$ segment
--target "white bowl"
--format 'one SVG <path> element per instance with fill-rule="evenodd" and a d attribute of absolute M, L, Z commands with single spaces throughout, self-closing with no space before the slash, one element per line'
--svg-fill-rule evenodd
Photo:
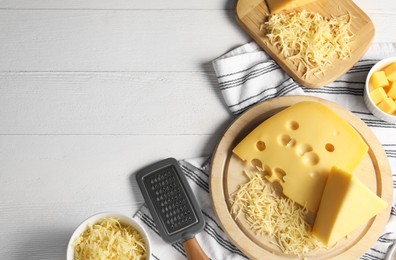
<path fill-rule="evenodd" d="M 394 115 L 389 114 L 381 110 L 372 100 L 369 94 L 370 92 L 369 83 L 371 76 L 374 72 L 378 71 L 384 68 L 388 65 L 394 62 L 396 62 L 396 57 L 390 57 L 385 59 L 384 59 L 375 64 L 370 70 L 367 76 L 365 84 L 364 95 L 364 101 L 367 107 L 372 114 L 378 118 L 391 123 L 396 123 L 396 116 Z"/>
<path fill-rule="evenodd" d="M 146 232 L 139 223 L 138 223 L 133 219 L 124 215 L 118 213 L 112 212 L 104 212 L 92 216 L 83 221 L 76 229 L 72 235 L 69 241 L 67 248 L 67 260 L 74 260 L 74 250 L 73 243 L 88 227 L 88 226 L 99 222 L 106 218 L 112 217 L 113 218 L 118 219 L 120 223 L 126 226 L 130 226 L 137 230 L 142 236 L 145 242 L 147 253 L 147 259 L 150 259 L 151 253 L 150 245 L 150 241 L 148 236 Z"/>

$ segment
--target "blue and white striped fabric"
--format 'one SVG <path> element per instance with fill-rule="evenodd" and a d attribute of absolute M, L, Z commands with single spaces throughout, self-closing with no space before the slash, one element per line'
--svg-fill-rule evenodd
<path fill-rule="evenodd" d="M 366 76 L 370 68 L 379 60 L 391 56 L 396 56 L 396 44 L 391 43 L 385 44 L 373 44 L 364 57 L 347 73 L 332 83 L 321 88 L 313 89 L 305 88 L 295 82 L 253 42 L 239 47 L 214 60 L 213 64 L 219 84 L 219 88 L 229 109 L 236 117 L 251 106 L 272 98 L 287 95 L 304 95 L 320 97 L 337 103 L 348 109 L 363 120 L 376 135 L 382 144 L 391 164 L 393 176 L 394 197 L 390 220 L 383 233 L 373 247 L 359 259 L 364 260 L 378 260 L 385 259 L 386 252 L 396 240 L 396 125 L 385 122 L 374 117 L 365 107 L 363 99 L 363 89 Z M 179 162 L 201 206 L 206 222 L 205 229 L 196 236 L 204 251 L 213 259 L 219 260 L 224 259 L 248 259 L 245 255 L 227 239 L 227 237 L 215 216 L 212 208 L 208 184 L 209 174 L 209 158 L 198 158 L 194 159 L 183 160 Z M 182 244 L 167 245 L 159 236 L 158 232 L 147 208 L 143 206 L 133 217 L 145 226 L 149 233 L 152 243 L 152 259 L 185 259 L 186 257 Z"/>

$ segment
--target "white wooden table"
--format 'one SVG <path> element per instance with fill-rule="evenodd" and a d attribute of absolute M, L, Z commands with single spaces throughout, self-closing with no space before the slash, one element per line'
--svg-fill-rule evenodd
<path fill-rule="evenodd" d="M 181 159 L 209 155 L 232 117 L 225 106 L 216 85 L 216 79 L 210 62 L 223 53 L 251 40 L 237 24 L 233 13 L 234 1 L 192 0 L 143 1 L 131 0 L 96 1 L 0 0 L 0 259 L 64 259 L 68 240 L 75 227 L 88 216 L 103 211 L 117 211 L 131 216 L 144 203 L 136 183 L 131 183 L 130 176 L 142 167 L 167 157 Z M 375 42 L 396 42 L 396 3 L 392 0 L 355 0 L 357 4 L 371 17 L 376 27 Z"/>

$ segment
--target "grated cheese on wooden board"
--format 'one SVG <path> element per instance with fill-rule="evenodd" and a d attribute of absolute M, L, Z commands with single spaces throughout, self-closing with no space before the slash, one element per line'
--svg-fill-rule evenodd
<path fill-rule="evenodd" d="M 231 213 L 235 215 L 235 219 L 243 215 L 257 235 L 263 236 L 266 235 L 275 239 L 275 243 L 284 253 L 295 255 L 302 257 L 316 250 L 323 248 L 325 246 L 318 240 L 312 236 L 311 231 L 312 228 L 306 220 L 308 210 L 299 206 L 288 198 L 279 196 L 271 185 L 264 180 L 264 173 L 253 173 L 244 172 L 249 178 L 248 182 L 240 186 L 238 190 L 231 195 Z"/>
<path fill-rule="evenodd" d="M 341 16 L 328 18 L 316 13 L 304 10 L 300 12 L 295 11 L 287 13 L 280 13 L 269 15 L 261 26 L 260 30 L 263 30 L 270 43 L 279 49 L 281 54 L 287 59 L 295 63 L 299 72 L 301 70 L 305 78 L 313 75 L 318 77 L 325 72 L 325 67 L 332 64 L 333 59 L 345 60 L 351 56 L 350 43 L 352 39 L 353 35 L 350 28 L 351 22 L 351 15 L 347 14 Z"/>
<path fill-rule="evenodd" d="M 74 246 L 74 259 L 78 260 L 93 259 L 105 260 L 116 259 L 124 260 L 135 259 L 147 259 L 145 244 L 144 240 L 140 233 L 131 226 L 123 226 L 116 218 L 105 218 L 102 222 L 89 226 L 87 230 L 76 239 L 73 244 Z"/>

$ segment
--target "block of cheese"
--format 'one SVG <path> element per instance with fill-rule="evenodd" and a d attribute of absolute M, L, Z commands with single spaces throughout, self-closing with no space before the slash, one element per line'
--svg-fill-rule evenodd
<path fill-rule="evenodd" d="M 391 82 L 387 92 L 387 96 L 395 100 L 396 100 L 396 81 L 392 81 L 394 82 Z"/>
<path fill-rule="evenodd" d="M 381 87 L 375 89 L 370 92 L 370 96 L 373 101 L 376 105 L 382 101 L 387 97 L 387 92 L 386 94 L 385 90 Z"/>
<path fill-rule="evenodd" d="M 318 0 L 266 0 L 267 5 L 270 11 L 270 13 L 277 13 L 282 11 L 296 8 L 307 4 Z"/>
<path fill-rule="evenodd" d="M 331 169 L 335 165 L 351 171 L 361 162 L 368 149 L 367 145 L 356 130 L 347 122 L 328 107 L 317 102 L 305 101 L 291 106 L 274 115 L 263 122 L 251 132 L 233 149 L 233 153 L 243 160 L 266 173 L 268 180 L 272 182 L 276 181 L 282 186 L 284 195 L 313 212 L 317 211 L 327 176 Z"/>
<path fill-rule="evenodd" d="M 313 227 L 312 234 L 328 246 L 332 246 L 338 241 L 358 228 L 375 216 L 387 207 L 387 202 L 383 200 L 362 183 L 358 178 L 349 172 L 334 167 L 329 175 L 323 194 L 320 205 Z"/>
<path fill-rule="evenodd" d="M 385 72 L 386 76 L 389 81 L 396 81 L 396 62 L 393 63 L 389 65 L 385 68 L 384 69 L 383 71 Z"/>
<path fill-rule="evenodd" d="M 383 111 L 390 114 L 394 113 L 396 110 L 396 104 L 394 100 L 392 98 L 388 97 L 384 99 L 377 105 L 382 111 Z"/>
<path fill-rule="evenodd" d="M 385 88 L 389 86 L 389 82 L 384 71 L 376 71 L 371 75 L 370 80 L 371 85 L 374 89 L 380 87 Z"/>

